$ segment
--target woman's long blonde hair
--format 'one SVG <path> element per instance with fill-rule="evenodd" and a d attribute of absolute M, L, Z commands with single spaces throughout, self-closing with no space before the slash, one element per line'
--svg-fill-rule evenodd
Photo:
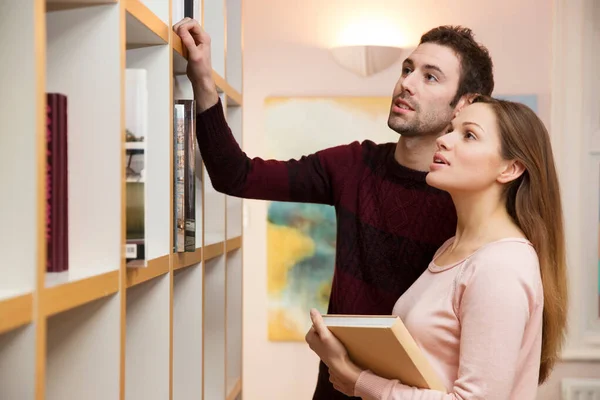
<path fill-rule="evenodd" d="M 506 206 L 509 213 L 536 249 L 539 258 L 544 296 L 542 352 L 539 379 L 540 385 L 548 378 L 559 356 L 566 331 L 568 300 L 565 245 L 561 198 L 558 179 L 549 136 L 544 124 L 532 110 L 524 104 L 491 98 L 487 96 L 479 96 L 473 101 L 488 104 L 495 113 L 501 137 L 501 153 L 504 159 L 519 160 L 525 166 L 525 172 L 517 179 L 506 186 Z"/>

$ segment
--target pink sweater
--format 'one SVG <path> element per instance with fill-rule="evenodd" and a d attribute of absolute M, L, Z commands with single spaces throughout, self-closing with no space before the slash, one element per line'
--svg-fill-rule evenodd
<path fill-rule="evenodd" d="M 395 304 L 393 313 L 400 316 L 448 390 L 448 395 L 438 391 L 418 389 L 374 375 L 371 371 L 362 371 L 355 387 L 355 395 L 364 399 L 415 400 L 535 400 L 540 365 L 542 329 L 543 293 L 537 255 L 529 241 L 516 238 L 507 238 L 487 244 L 465 259 L 451 265 L 437 265 L 434 258 L 428 268 Z M 437 251 L 436 256 L 453 241 L 452 237 Z"/>

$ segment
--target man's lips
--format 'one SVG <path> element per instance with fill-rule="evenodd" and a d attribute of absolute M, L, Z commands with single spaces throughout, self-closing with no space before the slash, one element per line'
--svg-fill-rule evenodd
<path fill-rule="evenodd" d="M 398 98 L 394 101 L 394 105 L 393 109 L 395 113 L 399 113 L 402 114 L 412 112 L 414 111 L 414 109 L 409 103 L 404 100 Z"/>

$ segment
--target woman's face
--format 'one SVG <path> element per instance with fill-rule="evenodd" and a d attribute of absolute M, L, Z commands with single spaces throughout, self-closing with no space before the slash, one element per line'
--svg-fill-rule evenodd
<path fill-rule="evenodd" d="M 509 163 L 501 157 L 500 151 L 501 147 L 500 134 L 494 112 L 489 105 L 482 103 L 475 103 L 464 108 L 452 122 L 448 132 L 437 140 L 438 151 L 434 155 L 427 178 L 428 184 L 452 194 L 457 193 L 470 193 L 482 191 L 500 183 Z"/>

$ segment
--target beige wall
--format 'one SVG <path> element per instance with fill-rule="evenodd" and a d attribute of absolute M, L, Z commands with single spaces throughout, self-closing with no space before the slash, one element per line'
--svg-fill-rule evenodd
<path fill-rule="evenodd" d="M 424 31 L 441 24 L 462 24 L 472 28 L 479 39 L 489 48 L 495 63 L 496 93 L 534 93 L 538 94 L 541 118 L 548 124 L 550 120 L 550 89 L 552 16 L 550 0 L 506 1 L 457 0 L 450 2 L 427 0 L 408 2 L 379 0 L 361 1 L 335 0 L 305 0 L 294 5 L 291 1 L 246 0 L 244 8 L 244 144 L 249 156 L 265 156 L 265 144 L 263 138 L 263 101 L 265 97 L 279 95 L 390 95 L 399 73 L 399 64 L 377 76 L 361 79 L 339 68 L 330 57 L 326 47 L 337 44 L 348 44 L 347 35 L 366 41 L 375 33 L 383 34 L 384 44 L 414 44 Z M 317 369 L 317 359 L 304 343 L 272 343 L 267 340 L 266 251 L 266 202 L 246 201 L 247 221 L 244 244 L 244 399 L 249 400 L 310 399 L 313 391 Z M 569 363 L 559 366 L 550 382 L 540 390 L 539 399 L 559 400 L 558 379 L 563 376 L 600 376 L 600 367 L 596 364 Z M 378 22 L 356 25 L 361 16 Z"/>

